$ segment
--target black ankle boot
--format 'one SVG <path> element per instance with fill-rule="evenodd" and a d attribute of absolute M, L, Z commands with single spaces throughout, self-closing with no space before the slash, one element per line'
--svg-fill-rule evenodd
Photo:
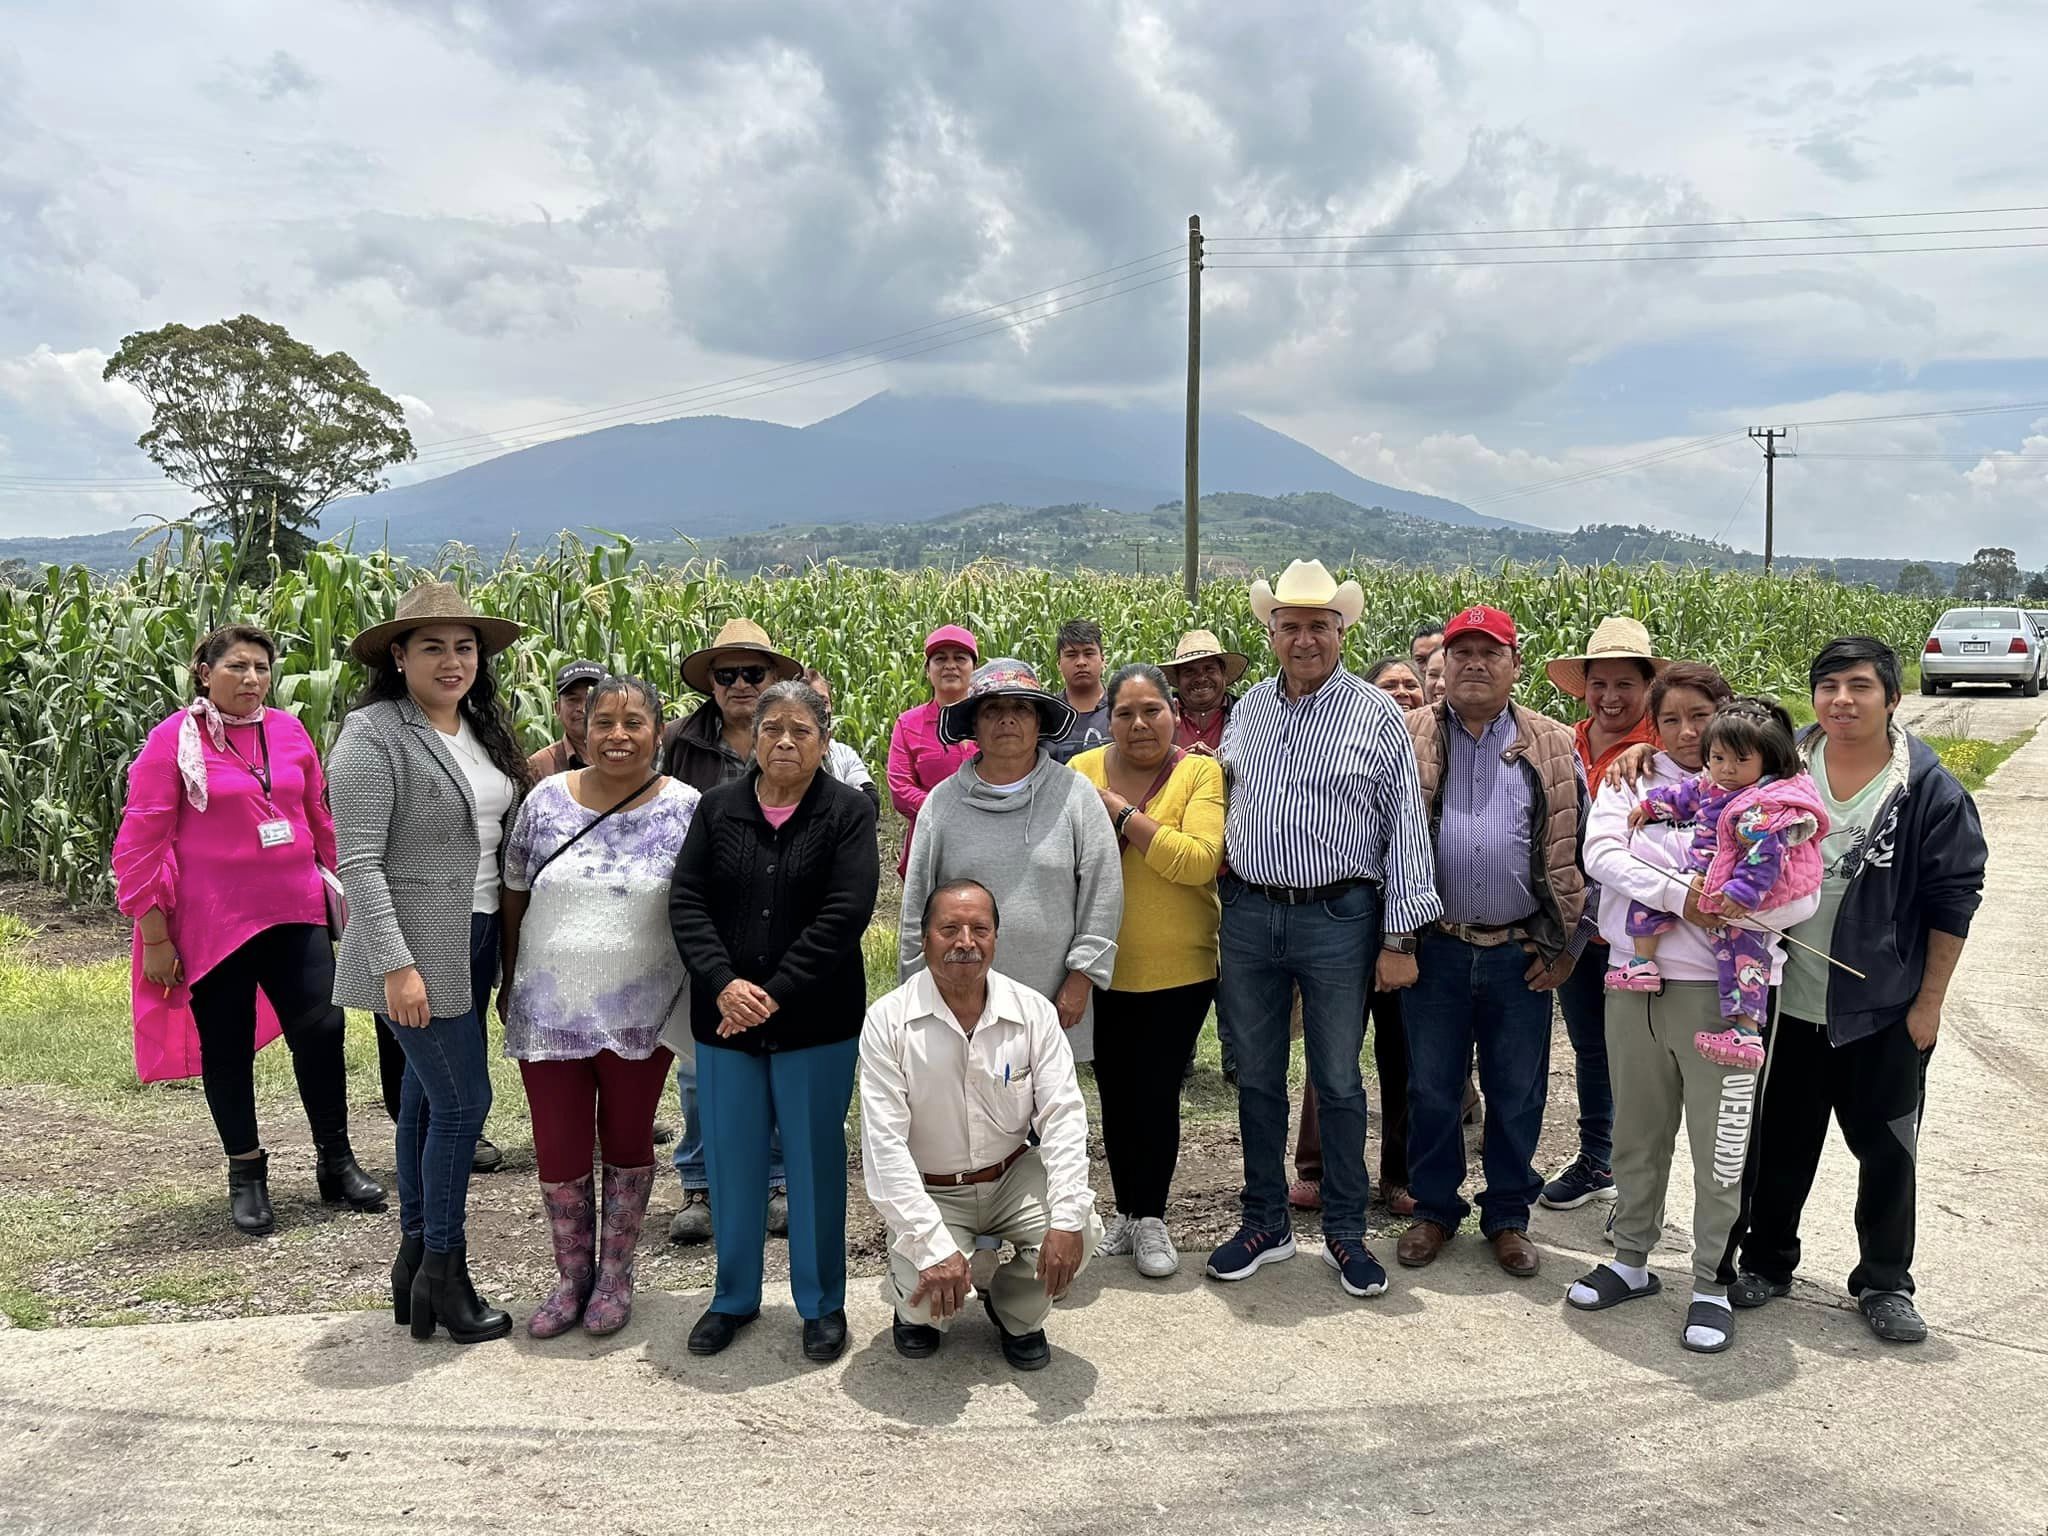
<path fill-rule="evenodd" d="M 376 1212 L 386 1209 L 386 1194 L 383 1188 L 364 1174 L 355 1160 L 348 1137 L 344 1134 L 322 1140 L 317 1147 L 316 1179 L 321 1200 L 327 1204 L 346 1204 L 357 1211 Z"/>
<path fill-rule="evenodd" d="M 412 1316 L 411 1293 L 415 1276 L 421 1266 L 425 1252 L 423 1236 L 418 1234 L 402 1236 L 401 1244 L 391 1270 L 392 1309 L 394 1324 L 408 1325 Z"/>
<path fill-rule="evenodd" d="M 431 1338 L 438 1322 L 457 1343 L 476 1343 L 503 1337 L 511 1330 L 511 1318 L 506 1312 L 489 1306 L 476 1292 L 466 1266 L 466 1247 L 459 1246 L 444 1253 L 426 1249 L 422 1265 L 414 1277 L 411 1295 L 411 1333 L 417 1339 Z"/>
<path fill-rule="evenodd" d="M 274 1225 L 274 1216 L 267 1189 L 267 1152 L 259 1151 L 254 1158 L 228 1160 L 229 1209 L 234 1224 L 244 1235 L 259 1236 L 272 1232 Z"/>

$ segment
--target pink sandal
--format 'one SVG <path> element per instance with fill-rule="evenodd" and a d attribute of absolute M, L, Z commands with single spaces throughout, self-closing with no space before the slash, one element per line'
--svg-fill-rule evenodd
<path fill-rule="evenodd" d="M 1664 981 L 1655 960 L 1631 958 L 1624 964 L 1610 967 L 1605 976 L 1605 985 L 1608 990 L 1629 992 L 1658 993 L 1663 989 Z"/>
<path fill-rule="evenodd" d="M 1765 1052 L 1760 1037 L 1731 1028 L 1717 1033 L 1699 1032 L 1695 1038 L 1696 1049 L 1707 1060 L 1721 1066 L 1739 1070 L 1756 1071 L 1761 1069 L 1765 1060 Z"/>

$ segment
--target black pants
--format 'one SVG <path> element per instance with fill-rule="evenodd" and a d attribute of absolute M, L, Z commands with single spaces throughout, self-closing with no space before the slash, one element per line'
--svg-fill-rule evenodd
<path fill-rule="evenodd" d="M 324 926 L 284 923 L 256 934 L 191 986 L 191 1004 L 200 1041 L 203 1089 L 225 1151 L 230 1157 L 260 1149 L 253 1080 L 257 987 L 261 988 L 278 1017 L 316 1145 L 346 1134 L 346 1094 L 343 1052 L 345 1017 L 332 1000 L 334 969 L 332 945 Z"/>
<path fill-rule="evenodd" d="M 1914 1291 L 1911 1269 L 1916 1229 L 1916 1150 L 1929 1056 L 1914 1045 L 1903 1020 L 1878 1034 L 1838 1048 L 1831 1046 L 1821 1025 L 1783 1015 L 1772 1026 L 1746 1176 L 1749 1198 L 1748 1230 L 1742 1242 L 1740 1268 L 1777 1283 L 1789 1283 L 1800 1260 L 1799 1222 L 1814 1180 L 1832 1112 L 1859 1167 L 1855 1213 L 1860 1261 L 1847 1280 L 1850 1293 Z"/>
<path fill-rule="evenodd" d="M 1101 1127 L 1118 1213 L 1135 1218 L 1163 1218 L 1180 1144 L 1180 1099 L 1185 1067 L 1215 995 L 1215 982 L 1206 982 L 1149 992 L 1097 991 L 1095 995 L 1095 1072 L 1101 1105 Z"/>

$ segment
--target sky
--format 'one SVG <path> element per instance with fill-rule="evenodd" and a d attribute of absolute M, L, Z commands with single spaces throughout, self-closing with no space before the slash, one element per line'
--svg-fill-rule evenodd
<path fill-rule="evenodd" d="M 1185 388 L 1186 284 L 1171 264 L 1195 212 L 1210 237 L 1203 303 L 1204 409 L 1244 411 L 1374 478 L 1535 524 L 1640 523 L 1762 546 L 1761 456 L 1743 428 L 1800 423 L 1777 469 L 1777 548 L 1791 553 L 1964 559 L 1984 544 L 2048 565 L 2048 176 L 2038 157 L 2039 82 L 2048 63 L 2048 0 L 1958 0 L 1941 8 L 1731 0 L 1711 8 L 1548 3 L 1081 3 L 971 7 L 952 0 L 619 0 L 341 0 L 324 6 L 12 0 L 0 42 L 0 537 L 98 531 L 190 505 L 133 446 L 147 409 L 100 373 L 126 333 L 253 312 L 357 361 L 403 405 L 422 458 L 393 481 L 439 474 L 537 434 L 703 407 L 796 424 L 831 415 L 878 389 L 1173 402 Z M 1073 282 L 1025 324 L 880 363 L 856 349 L 807 373 L 722 385 Z M 1297 267 L 1287 251 L 1357 252 L 1367 233 L 1384 265 Z M 1684 246 L 1645 242 L 1820 234 L 1856 238 Z"/>

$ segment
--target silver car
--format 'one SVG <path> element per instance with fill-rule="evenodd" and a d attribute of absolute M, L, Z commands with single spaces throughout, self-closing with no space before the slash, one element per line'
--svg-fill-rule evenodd
<path fill-rule="evenodd" d="M 1923 695 L 1935 695 L 1945 686 L 1960 682 L 2008 684 L 2030 699 L 2040 693 L 2044 664 L 2044 641 L 2031 616 L 2019 607 L 1986 606 L 1953 608 L 1942 615 L 1926 641 L 1921 659 L 1921 687 Z"/>

